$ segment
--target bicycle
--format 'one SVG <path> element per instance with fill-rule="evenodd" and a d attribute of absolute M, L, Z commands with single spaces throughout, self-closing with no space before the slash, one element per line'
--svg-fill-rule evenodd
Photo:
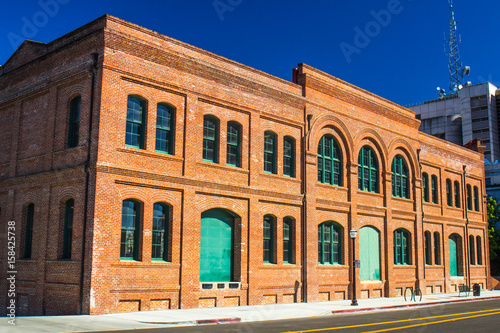
<path fill-rule="evenodd" d="M 416 287 L 414 291 L 413 288 L 414 287 L 408 287 L 405 289 L 404 296 L 404 300 L 407 301 L 408 296 L 409 298 L 410 299 L 408 300 L 417 302 L 417 297 L 419 302 L 422 300 L 422 293 L 420 289 L 421 288 Z"/>

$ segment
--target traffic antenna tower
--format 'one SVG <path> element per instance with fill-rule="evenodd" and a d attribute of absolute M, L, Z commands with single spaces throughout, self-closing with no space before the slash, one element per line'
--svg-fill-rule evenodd
<path fill-rule="evenodd" d="M 457 36 L 457 23 L 455 17 L 453 6 L 453 0 L 448 0 L 449 4 L 449 40 L 444 39 L 448 46 L 447 54 L 445 45 L 445 53 L 449 58 L 449 90 L 450 94 L 458 94 L 459 90 L 463 88 L 464 84 L 464 75 L 468 75 L 470 72 L 470 66 L 463 66 L 461 60 L 458 46 L 461 40 Z M 471 84 L 468 81 L 467 84 Z"/>

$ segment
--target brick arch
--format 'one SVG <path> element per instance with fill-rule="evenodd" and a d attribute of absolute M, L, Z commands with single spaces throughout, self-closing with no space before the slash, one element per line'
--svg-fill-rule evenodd
<path fill-rule="evenodd" d="M 75 188 L 71 187 L 67 187 L 63 188 L 60 188 L 57 192 L 57 199 L 58 197 L 60 202 L 64 202 L 68 200 L 69 199 L 73 199 L 76 201 L 79 196 L 80 192 Z"/>
<path fill-rule="evenodd" d="M 150 197 L 146 191 L 142 189 L 136 188 L 127 187 L 123 188 L 118 188 L 118 199 L 121 203 L 124 200 L 131 199 L 139 201 L 142 203 L 148 202 L 150 201 Z"/>
<path fill-rule="evenodd" d="M 167 204 L 173 207 L 175 205 L 172 203 L 176 203 L 178 200 L 177 195 L 166 191 L 165 192 L 155 193 L 157 192 L 149 193 L 147 201 L 153 204 L 159 202 Z"/>
<path fill-rule="evenodd" d="M 358 162 L 358 158 L 361 148 L 367 145 L 371 147 L 375 152 L 378 156 L 379 166 L 379 171 L 381 174 L 388 169 L 388 165 L 386 161 L 388 152 L 382 137 L 375 131 L 371 129 L 363 129 L 358 133 L 356 137 L 355 144 L 353 152 L 353 162 L 357 164 Z"/>
<path fill-rule="evenodd" d="M 353 146 L 353 139 L 351 134 L 347 126 L 337 117 L 333 115 L 328 114 L 319 117 L 314 121 L 311 127 L 311 131 L 308 140 L 308 150 L 316 151 L 320 140 L 324 135 L 328 133 L 333 134 L 334 132 L 338 143 L 342 145 L 343 154 L 346 160 L 351 160 L 351 153 Z"/>
<path fill-rule="evenodd" d="M 34 203 L 36 207 L 37 202 L 39 202 L 38 197 L 35 193 L 31 192 L 25 192 L 15 201 L 17 202 L 21 202 L 24 208 L 25 207 L 32 203 Z"/>
<path fill-rule="evenodd" d="M 148 108 L 150 107 L 149 102 L 151 101 L 155 101 L 155 95 L 149 88 L 139 85 L 133 84 L 129 84 L 131 85 L 123 85 L 122 88 L 123 97 L 126 99 L 128 96 L 133 95 L 139 96 L 146 100 L 148 103 Z"/>
<path fill-rule="evenodd" d="M 237 217 L 244 217 L 247 209 L 247 201 L 243 201 L 235 199 L 220 197 L 208 197 L 200 196 L 197 201 L 197 207 L 200 214 L 211 209 L 222 209 L 233 212 L 233 215 L 237 215 Z"/>
<path fill-rule="evenodd" d="M 392 161 L 395 156 L 399 154 L 404 157 L 411 171 L 411 175 L 414 180 L 417 176 L 417 171 L 419 174 L 420 170 L 418 166 L 418 160 L 416 152 L 408 141 L 404 139 L 400 138 L 396 138 L 396 139 L 392 141 L 389 147 L 389 151 L 391 152 L 388 156 L 388 166 L 392 165 Z"/>

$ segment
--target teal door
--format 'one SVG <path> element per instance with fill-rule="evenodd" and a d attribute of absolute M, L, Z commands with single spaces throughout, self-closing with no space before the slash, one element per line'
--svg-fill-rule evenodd
<path fill-rule="evenodd" d="M 380 240 L 379 231 L 375 228 L 368 226 L 364 226 L 359 230 L 360 266 L 360 280 L 380 280 L 380 244 L 379 246 Z"/>
<path fill-rule="evenodd" d="M 456 236 L 452 234 L 449 238 L 449 244 L 450 272 L 450 276 L 458 276 L 458 270 L 457 249 L 457 243 Z"/>
<path fill-rule="evenodd" d="M 234 220 L 231 215 L 222 210 L 217 209 L 213 209 L 202 213 L 201 218 L 201 232 L 200 255 L 200 282 L 223 282 L 232 280 L 233 252 L 233 228 Z"/>

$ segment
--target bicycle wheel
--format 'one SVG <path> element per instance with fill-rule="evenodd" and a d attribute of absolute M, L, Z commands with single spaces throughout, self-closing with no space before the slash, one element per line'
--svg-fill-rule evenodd
<path fill-rule="evenodd" d="M 413 294 L 415 303 L 416 302 L 418 298 L 419 303 L 422 299 L 422 293 L 420 289 L 420 288 L 417 287 L 415 290 L 414 295 Z"/>
<path fill-rule="evenodd" d="M 413 299 L 413 291 L 411 287 L 407 287 L 405 290 L 404 295 L 404 299 L 406 302 L 408 297 L 410 301 Z"/>

